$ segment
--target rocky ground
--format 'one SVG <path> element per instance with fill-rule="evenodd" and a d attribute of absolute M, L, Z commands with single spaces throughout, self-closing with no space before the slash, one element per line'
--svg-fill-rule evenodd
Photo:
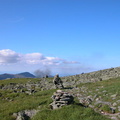
<path fill-rule="evenodd" d="M 71 93 L 71 95 L 72 93 L 75 98 L 76 96 L 79 102 L 80 103 L 85 107 L 90 107 L 94 109 L 95 111 L 107 116 L 112 119 L 115 120 L 120 120 L 120 98 L 118 101 L 118 97 L 117 94 L 108 94 L 110 95 L 107 95 L 111 97 L 108 99 L 113 99 L 114 101 L 115 102 L 110 102 L 107 100 L 102 99 L 102 96 L 100 96 L 97 94 L 96 93 L 91 95 L 87 95 L 92 91 L 88 91 L 90 90 L 86 87 L 83 87 L 79 88 L 74 88 L 67 90 L 69 89 L 64 90 Z M 98 94 L 103 94 L 106 92 L 104 91 L 100 93 Z M 95 90 L 98 91 L 98 89 Z"/>

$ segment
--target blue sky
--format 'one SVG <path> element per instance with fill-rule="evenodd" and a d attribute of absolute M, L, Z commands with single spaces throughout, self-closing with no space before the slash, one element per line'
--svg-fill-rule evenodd
<path fill-rule="evenodd" d="M 58 73 L 62 75 L 73 74 L 78 74 L 82 72 L 89 72 L 93 71 L 112 67 L 116 67 L 120 66 L 120 56 L 119 52 L 120 36 L 120 0 L 33 0 L 0 0 L 0 73 L 9 72 L 21 72 L 26 71 L 33 72 L 37 69 L 50 69 L 53 74 Z"/>

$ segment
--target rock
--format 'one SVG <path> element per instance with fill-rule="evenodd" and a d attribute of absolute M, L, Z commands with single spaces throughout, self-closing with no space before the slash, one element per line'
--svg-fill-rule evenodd
<path fill-rule="evenodd" d="M 106 105 L 111 106 L 111 103 L 109 102 L 99 100 L 94 103 L 96 105 L 100 103 Z"/>
<path fill-rule="evenodd" d="M 61 90 L 57 90 L 57 93 L 62 93 L 64 91 Z"/>
<path fill-rule="evenodd" d="M 114 94 L 110 96 L 113 98 L 116 98 L 117 94 Z"/>
<path fill-rule="evenodd" d="M 115 101 L 113 104 L 113 107 L 117 106 L 117 103 Z"/>
<path fill-rule="evenodd" d="M 120 100 L 115 101 L 119 104 L 120 102 Z"/>
<path fill-rule="evenodd" d="M 26 116 L 29 116 L 27 117 L 31 118 L 40 110 L 36 110 L 34 109 L 32 110 L 26 110 L 24 111 Z"/>
<path fill-rule="evenodd" d="M 118 110 L 120 113 L 120 106 L 118 106 Z"/>
<path fill-rule="evenodd" d="M 34 116 L 39 110 L 33 110 L 35 109 L 31 110 L 27 110 L 21 111 L 17 113 L 13 113 L 13 115 L 16 119 L 17 120 L 28 120 Z"/>
<path fill-rule="evenodd" d="M 104 93 L 108 91 L 105 90 L 101 92 L 103 92 Z"/>
<path fill-rule="evenodd" d="M 112 120 L 120 120 L 116 117 L 111 117 Z"/>
<path fill-rule="evenodd" d="M 96 93 L 93 97 L 93 100 L 97 99 L 98 95 Z"/>
<path fill-rule="evenodd" d="M 18 113 L 17 116 L 16 120 L 27 120 L 25 118 L 26 116 L 24 112 L 25 111 L 22 111 Z"/>
<path fill-rule="evenodd" d="M 115 113 L 116 107 L 111 107 L 110 109 L 113 115 Z"/>
<path fill-rule="evenodd" d="M 87 97 L 83 97 L 85 98 L 79 98 L 79 102 L 84 106 L 87 107 L 92 103 L 92 99 Z"/>

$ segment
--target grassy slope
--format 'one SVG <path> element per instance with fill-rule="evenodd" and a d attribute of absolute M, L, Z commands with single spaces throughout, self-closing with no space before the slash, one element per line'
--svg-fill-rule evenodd
<path fill-rule="evenodd" d="M 77 101 L 72 105 L 66 106 L 60 109 L 56 110 L 50 110 L 49 105 L 52 101 L 50 97 L 51 97 L 54 91 L 57 91 L 53 89 L 51 90 L 43 91 L 39 91 L 33 94 L 29 95 L 28 95 L 25 93 L 13 93 L 12 91 L 8 90 L 0 90 L 0 120 L 15 120 L 15 119 L 12 115 L 13 113 L 18 112 L 23 110 L 36 109 L 40 109 L 40 113 L 39 111 L 32 119 L 33 120 L 102 120 L 109 120 L 109 119 L 99 114 L 94 112 L 91 108 L 85 108 L 79 105 L 78 105 Z M 88 94 L 92 94 L 93 91 L 94 92 L 96 92 L 96 89 L 94 89 L 104 85 L 100 90 L 107 90 L 107 92 L 111 91 L 112 93 L 113 94 L 119 91 L 118 83 L 120 82 L 120 79 L 115 79 L 115 80 L 98 82 L 96 83 L 83 84 L 79 85 L 79 87 L 84 86 L 88 87 L 92 92 L 90 93 Z M 31 79 L 13 79 L 11 80 L 0 81 L 0 84 L 4 84 L 15 83 L 24 83 Z M 32 79 L 30 80 L 37 81 L 37 79 L 36 79 Z M 40 106 L 40 108 L 37 107 Z"/>
<path fill-rule="evenodd" d="M 17 83 L 24 84 L 29 81 L 31 81 L 35 82 L 39 80 L 36 78 L 14 78 L 14 79 L 0 80 L 0 85 L 4 84 L 5 85 L 12 83 Z"/>
<path fill-rule="evenodd" d="M 14 120 L 14 117 L 13 119 L 12 114 L 23 110 L 35 109 L 39 106 L 41 106 L 41 108 L 44 107 L 42 108 L 46 107 L 47 109 L 48 105 L 49 104 L 52 102 L 50 98 L 54 91 L 55 90 L 45 91 L 40 92 L 42 91 L 40 91 L 36 93 L 35 93 L 32 95 L 27 95 L 24 93 L 12 93 L 12 92 L 8 90 L 9 91 L 3 91 L 1 90 L 0 92 L 2 95 L 0 99 L 0 120 Z M 9 98 L 9 100 L 5 99 L 3 98 Z M 13 101 L 8 101 L 11 100 Z"/>
<path fill-rule="evenodd" d="M 120 102 L 116 102 L 120 100 L 120 78 L 114 78 L 116 79 L 111 79 L 103 81 L 96 82 L 94 83 L 90 83 L 82 84 L 78 85 L 79 88 L 83 87 L 87 89 L 85 93 L 82 93 L 86 95 L 84 96 L 92 96 L 93 99 L 96 95 L 98 96 L 94 99 L 93 103 L 94 103 L 96 98 L 100 98 L 101 101 L 107 102 L 111 103 L 111 107 L 114 103 L 116 103 L 118 104 L 114 107 L 116 107 L 116 112 L 115 110 L 116 114 L 118 111 L 117 107 L 120 106 Z M 107 107 L 109 107 L 108 105 L 102 106 L 99 104 L 97 104 L 96 107 L 97 109 L 102 110 L 108 113 L 111 113 L 110 109 Z"/>
<path fill-rule="evenodd" d="M 87 88 L 88 90 L 87 95 L 93 95 L 98 94 L 96 95 L 101 96 L 101 97 L 104 101 L 108 100 L 106 101 L 110 102 L 108 101 L 113 102 L 115 101 L 109 96 L 117 94 L 116 95 L 116 99 L 114 100 L 119 100 L 120 98 L 120 91 L 119 93 L 120 89 L 120 78 L 115 78 L 117 79 L 112 79 L 106 80 L 101 82 L 101 81 L 93 83 L 89 83 L 83 84 L 78 85 L 79 89 L 80 88 L 83 86 Z"/>

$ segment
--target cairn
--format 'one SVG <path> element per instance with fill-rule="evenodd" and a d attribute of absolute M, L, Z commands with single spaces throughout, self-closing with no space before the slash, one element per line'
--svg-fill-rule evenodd
<path fill-rule="evenodd" d="M 62 90 L 58 90 L 51 96 L 53 97 L 51 97 L 53 101 L 50 105 L 51 109 L 57 109 L 62 107 L 63 106 L 68 105 L 74 102 L 74 97 L 70 94 L 66 92 L 63 92 Z"/>

